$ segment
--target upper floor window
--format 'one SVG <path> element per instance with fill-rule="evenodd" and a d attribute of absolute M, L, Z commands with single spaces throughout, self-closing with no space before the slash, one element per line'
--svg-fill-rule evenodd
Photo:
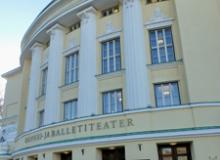
<path fill-rule="evenodd" d="M 39 112 L 39 127 L 43 126 L 44 124 L 44 110 L 43 110 Z"/>
<path fill-rule="evenodd" d="M 158 107 L 170 106 L 175 105 L 179 105 L 180 103 L 180 98 L 178 84 L 177 82 L 173 82 L 169 83 L 165 83 L 159 84 L 155 84 L 155 93 L 156 103 Z"/>
<path fill-rule="evenodd" d="M 109 8 L 105 10 L 104 9 L 101 13 L 103 17 L 105 17 L 111 15 L 115 13 L 118 13 L 119 11 L 119 6 L 114 6 L 116 7 Z"/>
<path fill-rule="evenodd" d="M 171 27 L 166 27 L 168 28 L 163 28 L 159 29 L 151 30 L 149 34 L 150 34 L 150 39 L 152 63 L 154 64 L 165 63 L 175 61 L 175 56 L 174 51 L 173 40 L 172 36 Z"/>
<path fill-rule="evenodd" d="M 169 1 L 167 0 L 146 0 L 146 4 L 156 3 L 158 2 Z"/>
<path fill-rule="evenodd" d="M 75 99 L 76 100 L 72 100 L 64 103 L 64 120 L 70 120 L 76 118 L 77 114 L 77 100 Z"/>
<path fill-rule="evenodd" d="M 113 90 L 115 91 L 104 92 L 103 95 L 103 113 L 106 114 L 111 113 L 122 112 L 123 108 L 122 101 L 122 91 L 120 90 Z"/>
<path fill-rule="evenodd" d="M 107 73 L 117 71 L 121 69 L 121 59 L 120 42 L 120 38 L 118 38 L 108 41 L 102 43 L 102 73 Z"/>
<path fill-rule="evenodd" d="M 72 28 L 72 31 L 79 29 L 81 25 L 80 26 L 80 22 L 76 23 L 72 26 L 71 30 Z"/>
<path fill-rule="evenodd" d="M 66 57 L 65 75 L 65 83 L 66 85 L 78 81 L 78 65 L 79 67 L 78 60 L 78 51 L 74 53 L 67 56 Z"/>
<path fill-rule="evenodd" d="M 48 68 L 46 68 L 42 70 L 42 76 L 41 89 L 41 95 L 45 95 L 46 94 L 47 80 Z"/>

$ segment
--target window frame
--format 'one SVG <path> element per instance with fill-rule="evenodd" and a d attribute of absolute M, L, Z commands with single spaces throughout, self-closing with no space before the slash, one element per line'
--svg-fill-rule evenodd
<path fill-rule="evenodd" d="M 102 113 L 105 114 L 109 114 L 120 113 L 124 111 L 123 100 L 123 90 L 121 89 L 113 89 L 115 90 L 111 90 L 102 92 Z M 104 97 L 105 94 L 110 94 L 110 95 L 107 96 L 110 96 L 110 99 L 108 99 L 108 102 L 111 102 L 111 98 L 111 93 L 116 93 L 116 95 L 119 91 L 121 95 L 121 100 L 122 98 L 121 103 L 121 109 L 119 109 L 120 110 L 122 111 L 118 111 L 118 110 L 118 106 L 114 106 L 117 107 L 117 111 L 115 112 L 112 111 L 112 108 L 110 108 L 111 110 L 111 112 L 105 112 Z M 113 100 L 117 102 L 117 98 L 116 100 Z M 112 107 L 110 105 L 109 103 L 109 107 Z"/>
<path fill-rule="evenodd" d="M 172 157 L 173 160 L 177 158 L 179 156 L 187 156 L 188 160 L 192 160 L 192 148 L 191 150 L 192 143 L 190 142 L 183 142 L 179 143 L 174 144 L 176 145 L 166 144 L 168 143 L 162 144 L 157 144 L 158 156 L 159 160 L 163 160 L 163 158 L 169 156 L 167 157 Z M 172 153 L 171 154 L 166 156 L 162 154 L 162 148 L 171 148 Z M 186 147 L 187 151 L 187 153 L 183 154 L 178 154 L 177 152 L 177 148 L 179 147 Z"/>
<path fill-rule="evenodd" d="M 43 68 L 41 72 L 41 76 L 42 74 L 41 79 L 41 85 L 40 94 L 41 96 L 45 96 L 46 94 L 47 83 L 48 73 L 48 66 L 44 68 Z"/>
<path fill-rule="evenodd" d="M 63 104 L 63 121 L 67 121 L 72 120 L 77 118 L 78 114 L 78 99 L 73 99 L 71 100 L 65 101 Z M 66 119 L 65 110 L 66 107 L 64 106 L 67 104 L 71 104 L 72 105 L 74 103 L 75 106 L 70 106 L 73 107 L 75 107 L 75 112 L 76 112 L 74 116 L 72 114 L 70 119 L 68 116 Z"/>
<path fill-rule="evenodd" d="M 121 70 L 122 68 L 122 55 L 121 50 L 122 52 L 121 45 L 121 40 L 120 36 L 116 36 L 118 37 L 113 37 L 100 42 L 101 44 L 101 74 L 106 74 L 116 72 Z M 112 46 L 113 44 L 112 56 L 110 56 L 110 45 L 111 41 L 113 43 Z M 104 52 L 103 49 L 104 51 L 103 47 L 105 43 L 107 45 L 106 50 L 106 57 L 103 56 Z M 117 67 L 117 57 L 121 58 L 120 59 L 120 64 L 118 69 Z M 110 58 L 113 58 L 113 68 L 114 66 L 113 70 L 111 69 Z M 102 61 L 106 60 L 107 62 L 107 67 L 106 65 L 107 71 L 105 71 L 104 67 L 104 62 Z M 119 54 L 117 54 L 117 39 L 119 43 Z"/>
<path fill-rule="evenodd" d="M 40 127 L 44 126 L 45 116 L 45 110 L 41 110 L 40 112 L 39 110 L 39 119 L 38 124 L 39 122 L 38 126 Z"/>
<path fill-rule="evenodd" d="M 182 104 L 181 100 L 180 89 L 179 85 L 179 81 L 168 81 L 166 82 L 154 83 L 154 95 L 155 103 L 157 108 L 164 108 L 168 107 L 177 106 Z M 158 105 L 157 97 L 156 92 L 157 94 L 156 89 L 157 84 L 158 86 L 161 85 L 159 86 L 166 85 L 167 84 L 177 84 L 178 97 L 179 99 L 179 104 L 174 104 L 166 105 L 158 106 Z"/>
<path fill-rule="evenodd" d="M 161 26 L 153 28 L 149 28 L 148 30 L 149 40 L 149 45 L 151 60 L 151 64 L 155 65 L 167 63 L 171 63 L 176 61 L 175 44 L 174 45 L 173 30 L 173 26 L 171 25 L 167 25 L 165 26 Z M 156 40 L 156 43 L 157 43 L 158 39 L 158 31 L 162 30 L 160 31 L 162 31 L 164 41 L 164 45 L 163 46 L 166 58 L 166 61 L 164 62 L 163 63 L 161 59 L 160 48 L 163 48 L 157 44 L 155 45 L 157 46 L 156 47 L 152 47 L 151 36 L 151 32 L 154 32 Z M 168 45 L 166 39 L 166 31 L 164 30 L 169 29 L 170 29 L 171 36 L 171 40 L 172 44 Z M 169 60 L 168 49 L 168 47 L 172 47 L 173 56 L 173 60 Z M 155 63 L 153 59 L 153 49 L 156 49 L 157 51 L 157 56 L 158 60 L 157 58 L 158 63 Z"/>
<path fill-rule="evenodd" d="M 76 51 L 69 53 L 71 54 L 65 55 L 65 66 L 64 70 L 65 68 L 64 77 L 64 84 L 66 85 L 70 85 L 76 82 L 78 82 L 79 78 L 79 52 L 77 49 Z M 72 66 L 72 61 L 74 61 L 74 66 Z M 74 78 L 72 80 L 72 77 L 76 77 Z"/>

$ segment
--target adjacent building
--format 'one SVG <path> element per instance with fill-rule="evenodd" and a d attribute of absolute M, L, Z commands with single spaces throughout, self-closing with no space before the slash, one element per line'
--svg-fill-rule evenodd
<path fill-rule="evenodd" d="M 7 80 L 3 116 L 1 120 L 0 159 L 5 160 L 158 160 L 220 160 L 220 40 L 220 0 L 54 0 L 39 14 L 25 34 L 21 43 L 20 67 L 1 75 Z"/>

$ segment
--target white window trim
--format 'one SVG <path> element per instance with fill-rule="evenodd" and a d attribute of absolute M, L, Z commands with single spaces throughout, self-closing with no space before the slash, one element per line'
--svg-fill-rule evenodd
<path fill-rule="evenodd" d="M 171 46 L 167 44 L 166 36 L 165 34 L 165 30 L 167 27 L 163 27 L 165 28 L 158 29 L 154 29 L 153 32 L 154 32 L 156 37 L 156 41 L 158 42 L 158 30 L 161 30 L 163 35 L 164 44 L 163 44 L 166 60 L 165 64 L 166 63 L 169 63 L 170 61 L 168 57 L 168 52 L 167 48 Z M 153 48 L 156 49 L 157 49 L 157 53 L 159 65 L 160 64 L 164 62 L 161 62 L 161 53 L 159 44 L 157 42 L 157 46 Z M 173 39 L 173 35 L 172 38 L 172 46 L 174 49 Z M 171 29 L 171 34 L 172 32 L 172 28 L 169 26 L 167 26 Z M 174 52 L 174 58 L 175 56 L 175 50 Z M 152 46 L 151 49 L 152 51 Z"/>
<path fill-rule="evenodd" d="M 116 37 L 112 39 L 109 39 L 105 42 L 106 41 L 101 42 L 101 46 L 102 44 L 103 43 L 107 43 L 107 57 L 103 58 L 106 60 L 107 60 L 107 72 L 105 73 L 103 73 L 103 68 L 101 70 L 102 70 L 102 74 L 105 74 L 118 71 L 116 69 L 116 56 L 117 58 L 116 51 L 116 44 L 115 46 L 116 42 L 116 38 L 117 40 L 118 38 L 121 45 L 120 39 L 120 35 L 119 37 Z M 109 53 L 110 49 L 109 42 L 112 41 L 113 43 L 113 54 L 111 57 Z M 110 71 L 110 59 L 113 58 L 113 71 Z M 103 61 L 102 53 L 102 49 L 101 52 L 101 61 Z M 121 59 L 121 50 L 120 52 L 120 61 Z M 102 63 L 102 68 L 103 66 L 103 65 Z"/>
<path fill-rule="evenodd" d="M 63 55 L 66 57 L 67 56 L 78 51 L 80 54 L 80 45 L 75 45 L 77 46 L 74 46 L 63 51 Z"/>
<path fill-rule="evenodd" d="M 106 33 L 101 35 L 97 37 L 97 40 L 101 43 L 105 41 L 107 41 L 111 39 L 113 39 L 119 37 L 120 38 L 122 30 L 118 30 L 110 33 Z"/>
<path fill-rule="evenodd" d="M 174 19 L 170 18 L 166 18 L 168 19 L 162 19 L 159 21 L 149 21 L 145 23 L 145 28 L 149 30 L 159 28 L 170 26 L 172 26 Z"/>
<path fill-rule="evenodd" d="M 117 95 L 120 91 L 121 95 L 122 96 L 122 90 L 120 89 L 116 90 L 118 89 L 110 91 L 105 92 L 104 91 L 102 95 L 103 97 L 103 114 L 108 114 L 117 113 L 121 112 L 117 110 L 119 110 L 119 107 L 117 101 Z M 107 97 L 108 102 L 107 111 L 106 113 L 105 110 L 106 109 L 104 105 L 104 95 L 108 96 Z M 114 104 L 116 105 L 112 106 L 111 98 L 112 94 L 114 98 L 113 101 L 114 99 Z M 121 107 L 122 107 L 121 109 L 123 110 L 123 102 L 121 102 Z M 123 98 L 123 97 L 120 98 L 124 99 Z"/>
<path fill-rule="evenodd" d="M 63 106 L 63 120 L 66 121 L 71 120 L 77 118 L 78 114 L 77 111 L 78 113 L 77 108 L 77 101 L 79 100 L 75 99 L 73 99 L 68 101 L 62 102 L 64 103 Z M 68 114 L 66 118 L 65 115 L 66 117 L 65 112 L 65 107 L 73 109 L 74 108 L 75 108 L 75 112 L 76 111 L 74 116 L 72 117 L 73 116 Z M 71 106 L 65 106 L 66 105 L 64 104 L 69 105 Z M 74 106 L 72 106 L 73 102 L 74 104 Z M 68 117 L 69 116 L 71 117 Z"/>
<path fill-rule="evenodd" d="M 171 18 L 164 15 L 164 14 L 159 7 L 157 7 L 154 12 L 152 17 L 151 17 L 149 21 L 148 21 L 144 24 L 145 28 L 149 30 L 163 27 L 172 26 L 174 19 L 175 18 Z"/>
<path fill-rule="evenodd" d="M 77 51 L 73 52 L 70 52 L 73 54 L 69 54 L 65 56 L 65 75 L 64 82 L 65 80 L 65 85 L 69 85 L 73 83 L 77 82 L 79 77 L 77 76 L 79 75 L 77 71 L 79 70 L 79 66 L 75 65 L 77 64 L 78 61 L 79 63 L 79 52 Z M 72 66 L 72 62 L 74 61 L 74 66 Z M 67 64 L 68 62 L 68 66 L 67 68 Z"/>

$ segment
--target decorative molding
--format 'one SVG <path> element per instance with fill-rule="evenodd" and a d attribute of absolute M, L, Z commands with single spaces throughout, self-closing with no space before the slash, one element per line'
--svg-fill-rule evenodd
<path fill-rule="evenodd" d="M 105 33 L 102 34 L 97 37 L 98 41 L 101 42 L 111 39 L 118 37 L 120 37 L 120 35 L 122 31 L 122 29 L 116 29 L 113 25 L 111 21 L 108 21 L 106 24 Z"/>
<path fill-rule="evenodd" d="M 66 91 L 72 89 L 80 87 L 79 86 L 79 82 L 78 81 L 71 83 L 71 84 L 59 86 L 59 87 L 62 91 Z"/>
<path fill-rule="evenodd" d="M 77 16 L 81 19 L 81 24 L 86 24 L 88 20 L 89 19 L 91 14 L 95 15 L 96 13 L 96 9 L 94 7 L 91 7 L 87 8 L 84 10 L 78 13 L 77 12 Z"/>
<path fill-rule="evenodd" d="M 182 65 L 183 64 L 183 60 L 181 59 L 176 61 L 166 63 L 156 64 L 147 64 L 147 68 L 149 68 L 151 70 L 161 70 L 173 68 L 177 68 L 179 66 L 177 65 Z"/>
<path fill-rule="evenodd" d="M 43 44 L 39 42 L 35 42 L 31 47 L 32 48 L 30 48 L 33 53 L 33 49 L 34 50 L 37 48 L 43 49 L 47 47 Z"/>
<path fill-rule="evenodd" d="M 111 39 L 118 37 L 120 37 L 122 30 L 117 30 L 115 31 L 110 33 L 106 33 L 99 36 L 97 38 L 98 41 L 101 42 Z"/>
<path fill-rule="evenodd" d="M 60 24 L 56 23 L 58 24 L 56 24 L 50 28 L 50 29 L 46 31 L 46 33 L 52 36 L 56 33 L 53 33 L 57 30 L 60 30 L 66 32 L 64 33 L 68 33 L 69 30 L 64 26 Z"/>
<path fill-rule="evenodd" d="M 68 48 L 72 48 L 79 45 L 76 40 L 75 38 L 71 38 L 68 43 Z"/>
<path fill-rule="evenodd" d="M 109 21 L 111 20 L 107 21 L 105 28 L 106 26 L 106 31 L 104 32 L 108 33 L 111 33 L 115 31 L 116 31 L 116 30 L 113 25 L 111 21 Z"/>
<path fill-rule="evenodd" d="M 139 141 L 144 140 L 159 140 L 179 138 L 188 138 L 188 137 L 192 138 L 197 137 L 218 136 L 220 135 L 220 130 L 219 126 L 215 126 L 217 127 L 204 127 L 180 129 L 156 131 L 142 132 L 135 133 L 129 134 L 121 134 L 109 136 L 100 136 L 89 138 L 76 139 L 72 140 L 64 141 L 59 141 L 52 143 L 25 148 L 18 150 L 11 154 L 14 156 L 18 156 L 18 155 L 36 152 L 40 152 L 49 148 L 51 149 L 55 149 L 67 147 L 80 145 L 84 144 L 88 145 L 89 144 L 104 144 L 109 143 L 109 144 L 117 142 L 118 143 L 127 142 L 131 142 L 139 140 Z"/>
<path fill-rule="evenodd" d="M 118 71 L 105 74 L 96 75 L 97 79 L 100 80 L 113 79 L 111 78 L 119 77 L 123 75 L 125 71 L 125 69 L 120 70 Z"/>
<path fill-rule="evenodd" d="M 75 45 L 70 48 L 68 48 L 63 51 L 63 55 L 66 56 L 70 54 L 80 50 L 80 45 Z"/>
<path fill-rule="evenodd" d="M 127 110 L 123 112 L 116 113 L 104 115 L 103 114 L 95 116 L 91 116 L 79 117 L 78 119 L 70 120 L 71 121 L 58 122 L 53 124 L 45 125 L 42 127 L 28 131 L 24 132 L 16 137 L 17 141 L 18 140 L 23 137 L 40 131 L 45 129 L 54 127 L 64 125 L 78 122 L 83 121 L 90 120 L 94 120 L 102 118 L 110 118 L 110 117 L 126 115 L 137 113 L 152 112 L 165 111 L 174 110 L 191 109 L 196 108 L 211 107 L 219 107 L 220 105 L 220 101 L 218 102 L 201 102 L 189 104 L 184 104 L 175 106 L 158 108 L 156 107 L 147 108 L 143 108 L 131 110 Z"/>
<path fill-rule="evenodd" d="M 22 71 L 22 67 L 20 67 L 22 66 L 18 67 L 1 75 L 3 78 L 7 78 L 16 74 Z"/>
<path fill-rule="evenodd" d="M 172 18 L 167 17 L 161 10 L 160 7 L 158 7 L 154 10 L 153 15 L 150 20 L 145 23 L 145 27 L 148 29 L 152 29 L 162 27 L 168 26 L 172 25 L 174 19 Z"/>

